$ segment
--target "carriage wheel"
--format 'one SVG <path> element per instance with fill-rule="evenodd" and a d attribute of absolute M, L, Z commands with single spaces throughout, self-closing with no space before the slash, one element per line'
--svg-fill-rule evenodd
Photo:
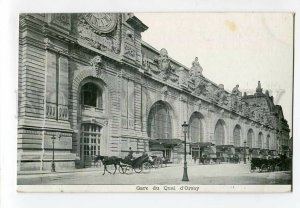
<path fill-rule="evenodd" d="M 119 171 L 121 174 L 125 174 L 125 169 L 124 171 L 125 167 L 120 165 L 119 167 Z"/>
<path fill-rule="evenodd" d="M 142 171 L 142 166 L 138 166 L 140 167 L 135 167 L 134 170 L 136 173 L 141 173 Z"/>
<path fill-rule="evenodd" d="M 129 175 L 133 173 L 133 170 L 131 166 L 126 166 L 125 168 L 125 172 L 124 170 L 125 174 Z"/>
<path fill-rule="evenodd" d="M 265 164 L 264 163 L 261 167 L 261 171 L 259 172 L 268 172 L 268 166 Z"/>
<path fill-rule="evenodd" d="M 280 164 L 276 164 L 274 168 L 274 171 L 280 171 Z"/>
<path fill-rule="evenodd" d="M 159 160 L 155 160 L 154 164 L 154 168 L 158 168 L 162 165 L 161 164 Z"/>
<path fill-rule="evenodd" d="M 142 167 L 143 173 L 149 173 L 151 170 L 151 164 L 148 162 L 144 163 L 143 163 Z"/>
<path fill-rule="evenodd" d="M 256 168 L 252 163 L 250 167 L 250 172 L 254 172 L 256 169 Z"/>

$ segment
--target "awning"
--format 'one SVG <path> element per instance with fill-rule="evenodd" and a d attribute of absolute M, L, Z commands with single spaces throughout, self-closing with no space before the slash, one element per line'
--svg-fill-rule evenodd
<path fill-rule="evenodd" d="M 213 143 L 209 142 L 198 142 L 194 143 L 190 143 L 190 146 L 193 147 L 209 147 L 215 145 Z"/>
<path fill-rule="evenodd" d="M 249 155 L 249 147 L 235 147 L 236 154 L 237 153 L 244 153 L 245 150 L 247 155 L 248 153 Z"/>
<path fill-rule="evenodd" d="M 217 148 L 225 148 L 223 149 L 227 148 L 231 148 L 235 146 L 231 145 L 216 145 Z"/>
<path fill-rule="evenodd" d="M 222 152 L 223 154 L 225 153 L 230 155 L 235 154 L 235 150 L 233 145 L 219 145 L 215 146 L 217 147 L 217 152 Z"/>
<path fill-rule="evenodd" d="M 259 155 L 260 149 L 261 148 L 252 148 L 251 151 L 252 155 Z"/>
<path fill-rule="evenodd" d="M 182 143 L 183 143 L 183 141 L 179 139 L 151 139 L 153 140 L 149 140 L 149 144 L 152 145 L 154 144 L 155 145 L 172 146 L 173 146 L 173 147 L 178 145 Z"/>
<path fill-rule="evenodd" d="M 272 156 L 277 156 L 277 154 L 276 150 L 269 150 L 269 154 Z"/>
<path fill-rule="evenodd" d="M 266 156 L 270 153 L 269 152 L 268 149 L 261 149 L 260 153 Z"/>

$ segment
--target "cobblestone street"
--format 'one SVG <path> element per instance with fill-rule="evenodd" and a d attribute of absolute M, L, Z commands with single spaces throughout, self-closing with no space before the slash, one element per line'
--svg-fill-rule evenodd
<path fill-rule="evenodd" d="M 115 175 L 108 174 L 102 175 L 103 171 L 103 167 L 92 169 L 87 169 L 76 172 L 74 171 L 59 173 L 44 173 L 28 174 L 22 173 L 18 174 L 18 185 L 51 185 L 97 185 L 112 184 L 116 185 L 127 184 L 129 185 L 134 184 L 143 184 L 148 185 L 155 184 L 159 185 L 170 184 L 178 185 L 180 184 L 215 185 L 260 185 L 283 184 L 291 184 L 291 172 L 287 171 L 275 172 L 268 173 L 250 172 L 250 164 L 219 164 L 217 165 L 189 165 L 188 170 L 189 182 L 181 182 L 183 171 L 182 165 L 173 165 L 173 166 L 156 169 L 151 169 L 151 173 L 133 173 L 129 175 L 121 174 L 117 170 Z"/>

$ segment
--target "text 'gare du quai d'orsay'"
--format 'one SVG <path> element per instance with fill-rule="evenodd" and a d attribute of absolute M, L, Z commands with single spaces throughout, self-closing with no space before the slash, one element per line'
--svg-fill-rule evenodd
<path fill-rule="evenodd" d="M 97 14 L 20 14 L 19 67 L 19 92 L 18 155 L 18 170 L 51 170 L 53 139 L 55 139 L 55 160 L 57 169 L 74 168 L 75 166 L 88 167 L 92 164 L 93 157 L 97 155 L 106 155 L 122 157 L 127 156 L 130 147 L 134 152 L 160 152 L 173 163 L 180 163 L 183 158 L 183 134 L 180 126 L 186 121 L 189 125 L 187 143 L 188 159 L 205 156 L 213 157 L 221 157 L 225 160 L 235 154 L 243 154 L 244 147 L 248 158 L 280 154 L 289 154 L 290 149 L 289 126 L 284 118 L 281 106 L 275 105 L 267 90 L 263 91 L 260 81 L 256 87 L 256 93 L 252 95 L 242 94 L 236 86 L 231 93 L 227 92 L 222 84 L 217 85 L 203 76 L 201 67 L 196 57 L 190 69 L 170 58 L 166 49 L 157 50 L 141 40 L 141 33 L 149 28 L 131 13 L 101 13 Z"/>

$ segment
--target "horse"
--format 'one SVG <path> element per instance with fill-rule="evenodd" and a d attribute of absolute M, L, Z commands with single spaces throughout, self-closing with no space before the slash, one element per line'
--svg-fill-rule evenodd
<path fill-rule="evenodd" d="M 117 169 L 117 165 L 120 165 L 121 158 L 119 158 L 115 156 L 110 156 L 112 157 L 106 156 L 97 155 L 94 160 L 94 162 L 97 162 L 99 160 L 101 161 L 104 167 L 104 171 L 102 175 L 104 175 L 106 170 L 109 174 L 113 174 L 107 169 L 107 165 L 114 165 L 115 169 L 114 173 L 113 173 L 114 175 Z"/>

